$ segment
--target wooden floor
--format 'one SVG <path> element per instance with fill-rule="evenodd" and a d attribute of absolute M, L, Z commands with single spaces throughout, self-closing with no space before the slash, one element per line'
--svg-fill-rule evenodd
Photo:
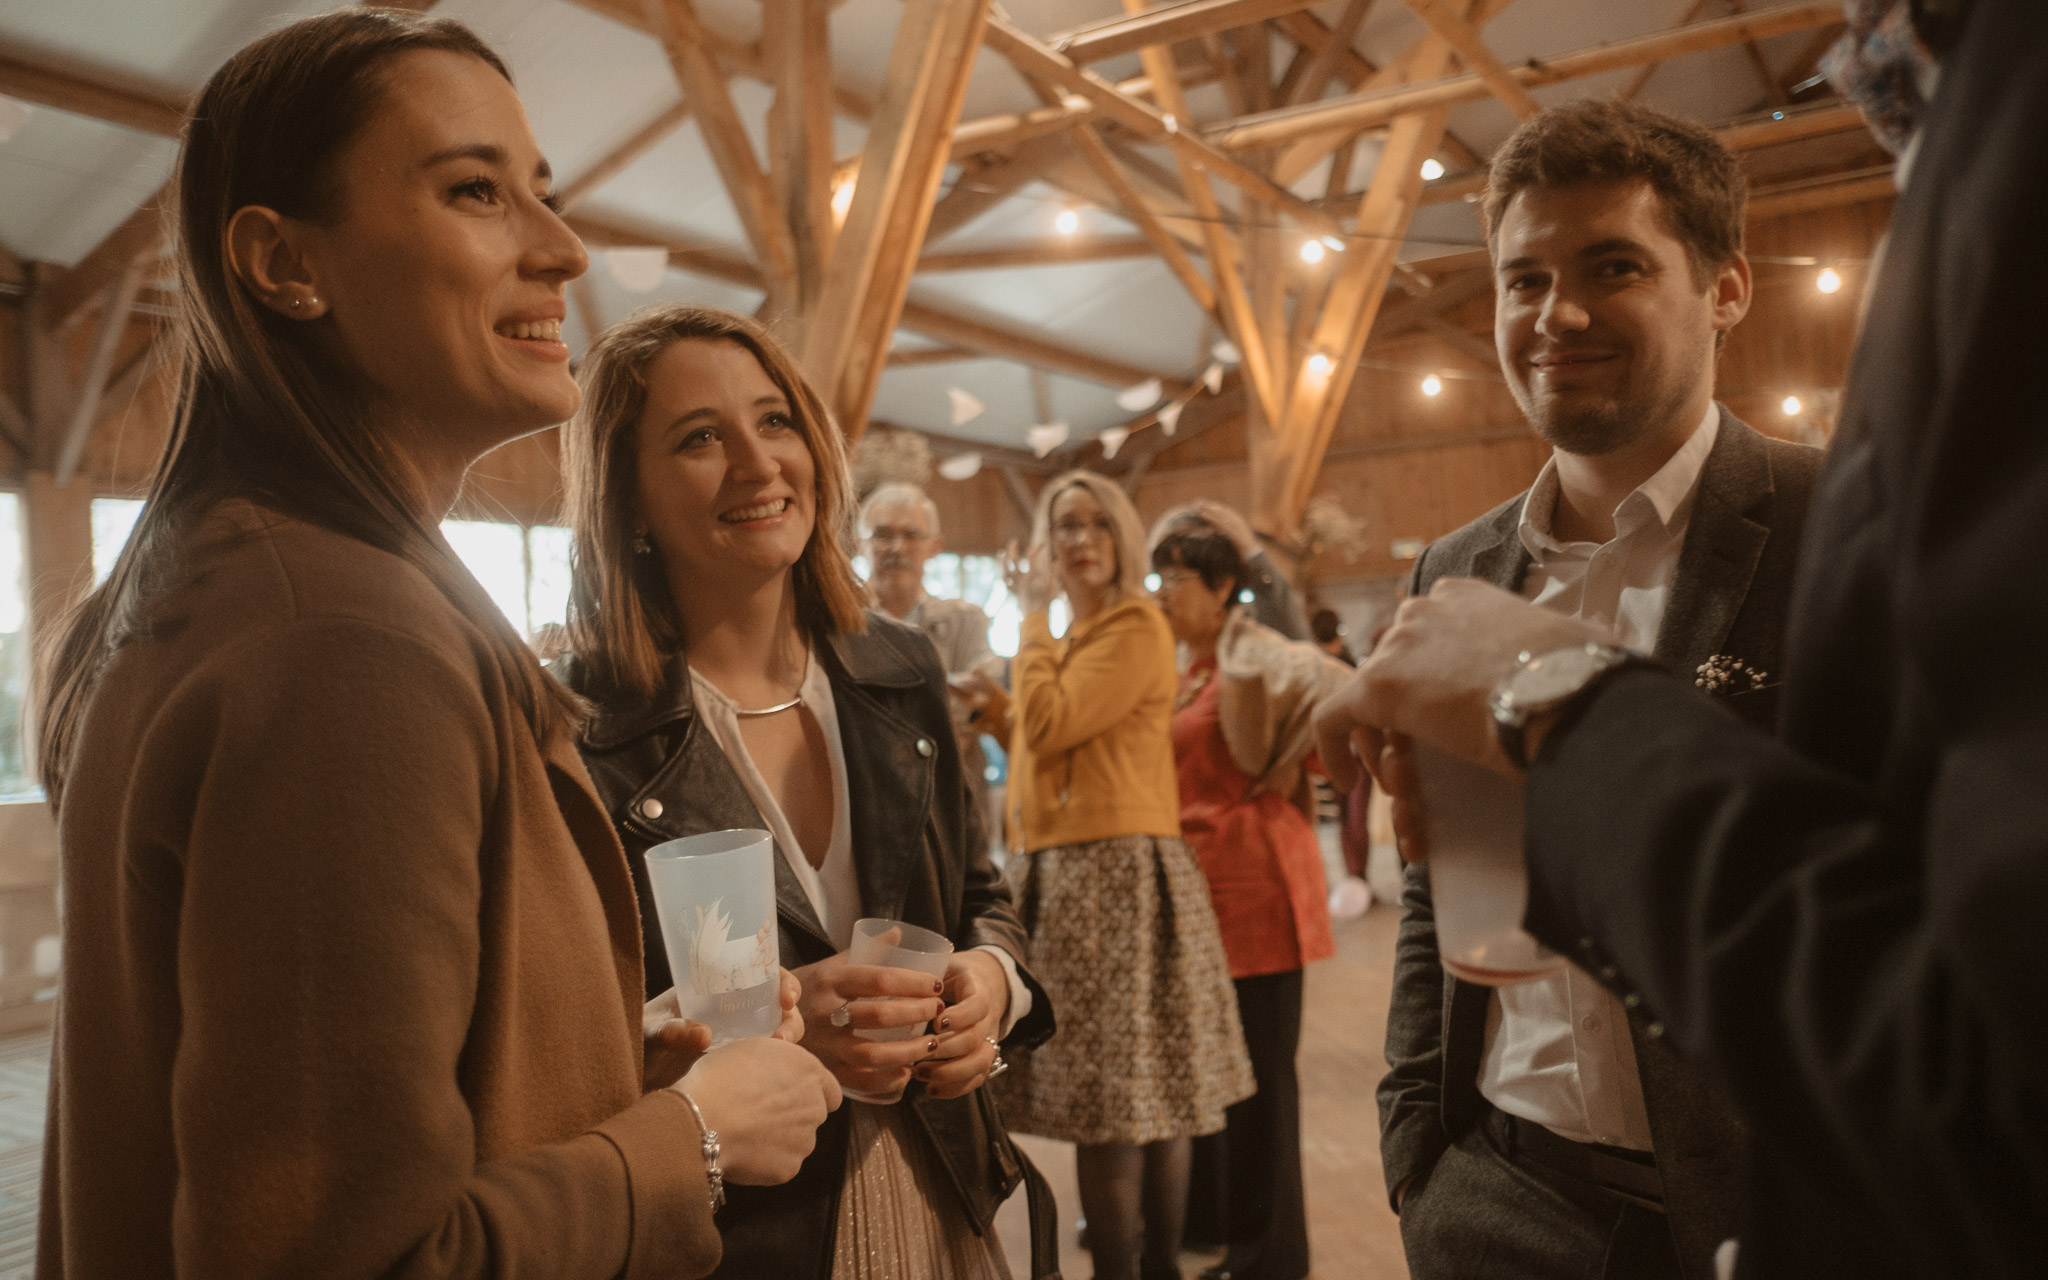
<path fill-rule="evenodd" d="M 1310 968 L 1306 984 L 1303 1041 L 1299 1058 L 1303 1096 L 1303 1152 L 1315 1280 L 1406 1280 L 1396 1221 L 1387 1207 L 1379 1162 L 1373 1089 L 1385 1066 L 1381 1050 L 1397 911 L 1381 904 L 1359 919 L 1337 924 L 1338 956 Z M 0 1280 L 26 1280 L 32 1269 L 50 1043 L 48 1032 L 0 1038 Z M 1077 1207 L 1072 1146 L 1024 1136 L 1019 1139 L 1052 1182 L 1062 1212 L 1063 1272 L 1068 1280 L 1087 1280 L 1092 1268 L 1074 1238 Z M 1029 1255 L 1022 1195 L 1005 1208 L 999 1221 L 1007 1253 L 1021 1276 Z M 1187 1253 L 1182 1268 L 1189 1277 L 1217 1256 Z"/>
<path fill-rule="evenodd" d="M 43 1031 L 0 1038 L 0 1280 L 27 1280 L 33 1270 L 42 1142 L 45 1125 L 51 1036 Z"/>
<path fill-rule="evenodd" d="M 1303 1040 L 1298 1060 L 1303 1098 L 1303 1154 L 1314 1280 L 1407 1280 L 1397 1221 L 1387 1206 L 1379 1158 L 1375 1087 L 1385 1068 L 1382 1050 L 1398 909 L 1376 904 L 1363 918 L 1336 924 L 1338 956 L 1310 967 L 1306 982 Z M 1067 1280 L 1087 1280 L 1093 1268 L 1076 1241 L 1077 1196 L 1072 1145 L 1018 1134 L 1018 1140 L 1051 1181 L 1061 1210 L 1062 1272 Z M 1014 1271 L 1022 1277 L 1030 1254 L 1021 1194 L 1004 1208 L 998 1224 Z M 1221 1255 L 1184 1253 L 1183 1272 L 1189 1278 Z"/>

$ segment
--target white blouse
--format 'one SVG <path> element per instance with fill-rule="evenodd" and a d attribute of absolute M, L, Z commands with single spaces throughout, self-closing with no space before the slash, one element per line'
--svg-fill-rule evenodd
<path fill-rule="evenodd" d="M 851 846 L 849 781 L 835 702 L 829 678 L 820 664 L 807 657 L 805 675 L 799 687 L 802 704 L 816 719 L 825 743 L 832 783 L 833 817 L 831 834 L 822 864 L 815 868 L 795 838 L 787 817 L 752 759 L 739 729 L 738 705 L 694 668 L 690 670 L 693 698 L 704 723 L 738 775 L 835 948 L 843 953 L 851 944 L 853 926 L 861 914 L 860 890 Z M 1011 995 L 1001 1031 L 1005 1034 L 1032 1009 L 1031 993 L 1018 975 L 1015 959 L 1002 947 L 984 944 L 1003 966 Z"/>

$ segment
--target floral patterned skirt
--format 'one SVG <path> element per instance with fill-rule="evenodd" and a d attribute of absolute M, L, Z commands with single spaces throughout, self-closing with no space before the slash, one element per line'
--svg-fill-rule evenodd
<path fill-rule="evenodd" d="M 1014 1068 L 994 1083 L 1011 1129 L 1079 1144 L 1138 1144 L 1221 1131 L 1226 1107 L 1251 1095 L 1255 1088 L 1228 966 L 1205 879 L 1187 846 L 1178 838 L 1129 836 L 1043 849 L 1012 858 L 1025 923 L 1030 934 L 1028 965 L 1052 1001 L 1058 1030 L 1049 1042 L 1015 1058 Z"/>

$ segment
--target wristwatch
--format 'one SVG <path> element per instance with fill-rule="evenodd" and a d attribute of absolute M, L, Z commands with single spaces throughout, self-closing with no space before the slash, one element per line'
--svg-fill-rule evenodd
<path fill-rule="evenodd" d="M 1496 685 L 1488 701 L 1500 747 L 1517 769 L 1527 770 L 1525 730 L 1532 719 L 1559 708 L 1599 682 L 1606 675 L 1628 664 L 1643 661 L 1639 656 L 1615 645 L 1588 642 L 1533 655 L 1526 651 L 1518 655 L 1518 666 Z"/>

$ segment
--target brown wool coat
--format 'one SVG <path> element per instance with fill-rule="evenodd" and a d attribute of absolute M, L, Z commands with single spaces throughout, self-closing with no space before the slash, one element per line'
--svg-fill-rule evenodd
<path fill-rule="evenodd" d="M 86 715 L 61 814 L 65 943 L 37 1275 L 87 1280 L 157 1277 L 697 1277 L 719 1259 L 696 1128 L 686 1103 L 667 1090 L 641 1096 L 641 937 L 628 867 L 565 729 L 540 750 L 485 656 L 483 637 L 410 566 L 365 544 L 232 501 L 195 528 L 179 572 L 108 666 Z"/>

